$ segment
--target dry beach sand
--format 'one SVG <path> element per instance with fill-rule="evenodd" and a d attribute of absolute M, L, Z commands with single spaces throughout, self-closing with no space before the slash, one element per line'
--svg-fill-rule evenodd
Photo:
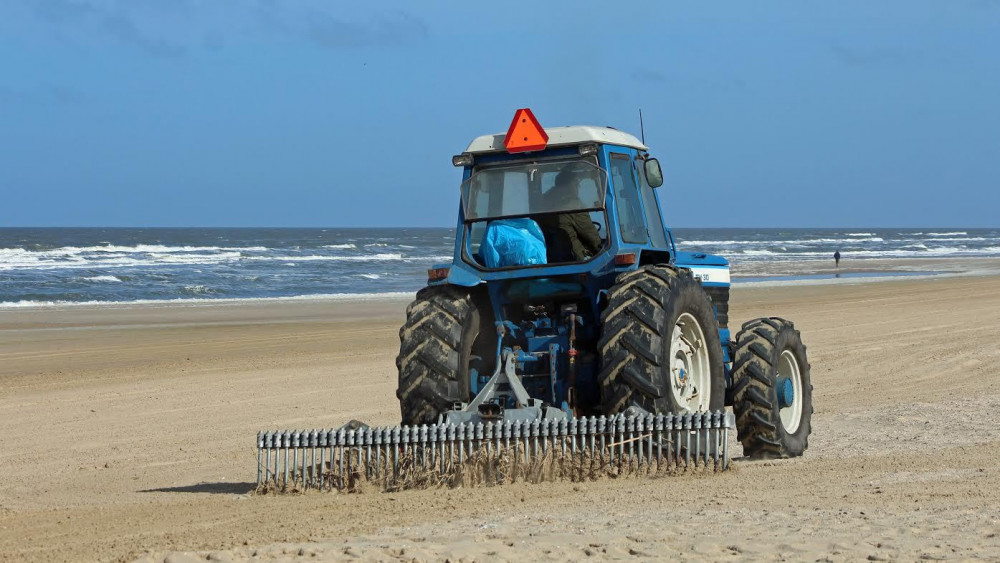
<path fill-rule="evenodd" d="M 152 561 L 239 560 L 551 560 L 622 559 L 843 561 L 1000 559 L 1000 276 L 990 275 L 865 283 L 735 288 L 732 296 L 731 325 L 765 314 L 794 319 L 810 350 L 816 409 L 809 449 L 804 458 L 771 462 L 738 462 L 729 474 L 391 493 L 253 496 L 255 431 L 265 428 L 335 427 L 352 418 L 380 424 L 398 421 L 394 360 L 405 301 L 338 302 L 316 301 L 216 305 L 50 308 L 0 311 L 0 560 L 133 560 Z M 997 269 L 1000 261 L 981 260 L 976 267 Z"/>

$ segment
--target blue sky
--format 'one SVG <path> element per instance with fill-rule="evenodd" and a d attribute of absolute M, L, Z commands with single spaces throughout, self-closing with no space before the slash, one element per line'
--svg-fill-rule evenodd
<path fill-rule="evenodd" d="M 457 208 L 460 174 L 449 162 L 476 135 L 505 130 L 516 107 L 530 106 L 543 125 L 597 124 L 638 132 L 637 108 L 643 108 L 648 143 L 665 168 L 667 182 L 660 193 L 668 224 L 679 227 L 736 226 L 1000 226 L 1000 0 L 968 0 L 602 3 L 594 2 L 389 2 L 345 3 L 315 0 L 0 0 L 0 226 L 452 226 Z"/>

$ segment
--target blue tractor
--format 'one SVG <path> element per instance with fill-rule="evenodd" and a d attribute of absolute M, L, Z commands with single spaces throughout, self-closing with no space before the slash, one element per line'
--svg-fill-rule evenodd
<path fill-rule="evenodd" d="M 725 257 L 678 250 L 671 232 L 662 224 L 662 207 L 657 188 L 664 182 L 659 164 L 639 138 L 612 128 L 587 126 L 542 128 L 528 109 L 518 110 L 507 134 L 478 136 L 452 163 L 464 170 L 453 261 L 430 268 L 428 284 L 410 305 L 400 335 L 398 395 L 404 425 L 520 420 L 525 421 L 617 414 L 677 414 L 718 411 L 732 405 L 739 438 L 749 458 L 796 457 L 806 449 L 812 410 L 810 372 L 804 344 L 791 322 L 773 316 L 745 322 L 734 340 L 728 327 L 729 267 Z"/>

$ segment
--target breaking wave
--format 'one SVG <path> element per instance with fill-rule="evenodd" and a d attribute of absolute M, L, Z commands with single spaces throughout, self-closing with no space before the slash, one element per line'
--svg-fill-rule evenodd
<path fill-rule="evenodd" d="M 428 266 L 453 261 L 454 229 L 171 229 L 0 229 L 0 307 L 19 307 L 81 303 L 93 304 L 136 303 L 190 303 L 280 299 L 316 295 L 320 298 L 349 299 L 356 295 L 409 295 L 426 284 Z M 773 266 L 759 268 L 780 271 L 788 261 L 831 261 L 835 249 L 847 260 L 877 259 L 1000 256 L 1000 229 L 883 229 L 879 228 L 785 229 L 680 229 L 674 232 L 678 250 L 712 253 L 727 257 L 746 271 L 767 263 Z"/>
<path fill-rule="evenodd" d="M 854 250 L 842 252 L 842 257 L 885 258 L 924 257 L 932 257 L 939 258 L 953 256 L 978 256 L 985 257 L 1000 254 L 1000 246 L 977 248 L 951 247 L 932 248 L 920 247 L 910 249 L 906 247 L 898 249 L 884 250 Z M 735 256 L 768 257 L 786 260 L 817 257 L 829 257 L 832 253 L 825 251 L 782 252 L 760 249 L 745 249 L 738 252 Z"/>
<path fill-rule="evenodd" d="M 152 299 L 138 299 L 125 302 L 117 301 L 92 300 L 88 301 L 67 301 L 63 300 L 49 301 L 36 301 L 26 300 L 5 302 L 0 302 L 0 309 L 12 309 L 46 307 L 109 307 L 139 305 L 217 305 L 270 302 L 323 301 L 372 301 L 408 298 L 412 299 L 416 292 L 382 292 L 378 293 L 345 293 L 311 294 L 257 298 L 200 298 Z"/>
<path fill-rule="evenodd" d="M 872 237 L 864 238 L 813 238 L 793 239 L 771 240 L 683 240 L 677 241 L 677 245 L 686 246 L 749 246 L 772 245 L 799 245 L 822 244 L 853 244 L 865 242 L 886 242 L 882 237 Z"/>

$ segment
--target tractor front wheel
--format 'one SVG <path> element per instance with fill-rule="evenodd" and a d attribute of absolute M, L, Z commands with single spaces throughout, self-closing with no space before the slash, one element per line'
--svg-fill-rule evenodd
<path fill-rule="evenodd" d="M 679 413 L 721 410 L 724 406 L 725 379 L 719 334 L 711 303 L 702 287 L 687 270 L 678 270 L 665 266 L 647 266 L 620 275 L 608 295 L 608 304 L 602 315 L 602 336 L 598 344 L 601 357 L 599 377 L 604 414 L 616 414 L 633 405 L 652 413 Z"/>
<path fill-rule="evenodd" d="M 469 364 L 473 345 L 479 333 L 480 325 L 479 313 L 471 296 L 467 291 L 451 286 L 430 286 L 420 291 L 407 309 L 407 319 L 399 334 L 401 344 L 396 363 L 398 370 L 398 396 L 404 426 L 437 423 L 438 416 L 452 407 L 454 403 L 468 401 L 470 392 Z"/>
<path fill-rule="evenodd" d="M 773 317 L 756 319 L 745 323 L 737 336 L 732 375 L 734 385 L 732 394 L 738 434 L 746 456 L 759 459 L 799 457 L 807 447 L 808 437 L 811 431 L 812 387 L 805 346 L 792 322 L 779 318 Z"/>

